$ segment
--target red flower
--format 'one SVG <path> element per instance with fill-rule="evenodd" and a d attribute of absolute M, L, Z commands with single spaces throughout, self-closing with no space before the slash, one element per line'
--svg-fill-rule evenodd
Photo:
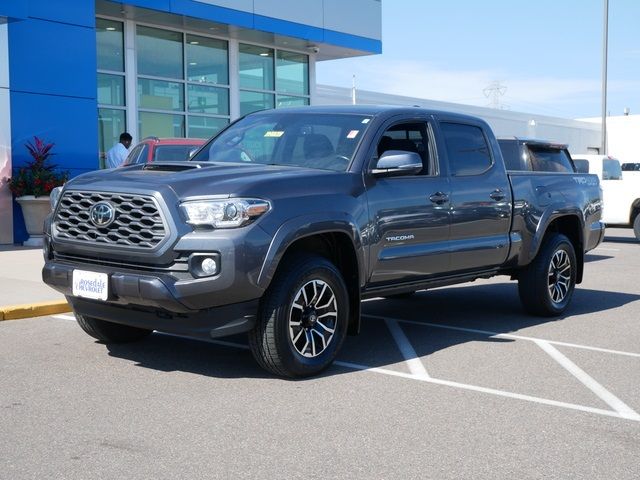
<path fill-rule="evenodd" d="M 25 145 L 30 154 L 33 159 L 24 166 L 20 167 L 14 175 L 8 182 L 9 188 L 16 197 L 27 195 L 41 196 L 49 194 L 54 187 L 63 185 L 68 178 L 68 173 L 56 171 L 56 165 L 47 165 L 47 160 L 55 153 L 51 153 L 54 143 L 46 143 L 38 137 L 34 137 L 33 143 L 29 142 Z"/>

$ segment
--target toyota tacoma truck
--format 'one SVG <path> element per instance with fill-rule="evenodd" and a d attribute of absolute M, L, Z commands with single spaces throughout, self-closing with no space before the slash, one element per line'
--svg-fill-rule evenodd
<path fill-rule="evenodd" d="M 280 109 L 254 113 L 237 120 L 201 147 L 189 161 L 153 163 L 85 174 L 72 179 L 52 197 L 53 212 L 46 222 L 44 282 L 66 295 L 82 330 L 102 342 L 133 342 L 157 331 L 196 337 L 213 338 L 247 332 L 251 352 L 262 367 L 276 375 L 291 377 L 311 376 L 331 365 L 347 335 L 360 332 L 362 298 L 401 296 L 417 291 L 506 274 L 519 282 L 519 294 L 524 310 L 536 315 L 558 316 L 567 308 L 577 283 L 583 279 L 584 254 L 602 241 L 601 194 L 597 177 L 585 173 L 507 172 L 497 141 L 487 123 L 475 117 L 408 107 L 346 106 Z"/>

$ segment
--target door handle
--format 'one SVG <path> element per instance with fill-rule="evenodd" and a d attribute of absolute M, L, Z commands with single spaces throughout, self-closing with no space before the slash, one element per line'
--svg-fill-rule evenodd
<path fill-rule="evenodd" d="M 496 201 L 500 201 L 504 199 L 506 195 L 505 195 L 503 191 L 499 189 L 495 189 L 489 196 L 491 196 L 489 197 Z"/>
<path fill-rule="evenodd" d="M 433 203 L 438 204 L 436 205 L 441 205 L 447 202 L 448 202 L 449 198 L 447 194 L 442 192 L 437 192 L 431 195 L 430 194 L 429 200 Z"/>

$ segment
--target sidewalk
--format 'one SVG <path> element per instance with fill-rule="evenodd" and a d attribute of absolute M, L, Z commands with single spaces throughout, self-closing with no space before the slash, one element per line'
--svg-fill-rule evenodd
<path fill-rule="evenodd" d="M 70 310 L 65 297 L 42 282 L 41 273 L 44 262 L 41 248 L 31 248 L 6 245 L 0 245 L 0 321 L 20 318 L 24 318 L 66 312 Z"/>

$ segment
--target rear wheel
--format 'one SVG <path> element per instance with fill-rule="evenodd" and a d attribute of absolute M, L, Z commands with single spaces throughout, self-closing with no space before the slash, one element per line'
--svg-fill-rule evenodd
<path fill-rule="evenodd" d="M 332 363 L 346 336 L 349 307 L 347 289 L 340 273 L 334 265 L 323 257 L 315 256 L 295 256 L 289 258 L 279 271 L 262 300 L 257 326 L 249 333 L 249 342 L 253 356 L 263 368 L 277 375 L 289 377 L 304 377 L 316 374 L 328 367 Z"/>
<path fill-rule="evenodd" d="M 552 234 L 544 242 L 535 259 L 520 273 L 518 286 L 521 302 L 526 311 L 532 314 L 540 316 L 557 316 L 564 312 L 570 302 L 575 287 L 577 268 L 576 255 L 572 244 L 568 238 L 561 234 Z"/>
<path fill-rule="evenodd" d="M 138 341 L 146 337 L 153 332 L 151 330 L 143 329 L 101 320 L 93 317 L 89 317 L 75 313 L 76 320 L 80 327 L 89 335 L 104 343 L 128 343 Z"/>
<path fill-rule="evenodd" d="M 638 213 L 635 218 L 633 223 L 633 227 L 635 236 L 639 241 L 640 239 L 640 213 Z"/>

